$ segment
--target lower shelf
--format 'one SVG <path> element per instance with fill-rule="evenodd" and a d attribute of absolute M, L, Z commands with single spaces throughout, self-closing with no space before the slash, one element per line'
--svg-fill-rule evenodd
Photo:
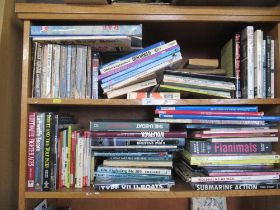
<path fill-rule="evenodd" d="M 233 197 L 244 196 L 267 196 L 280 195 L 280 189 L 262 190 L 239 190 L 217 191 L 195 191 L 189 186 L 183 183 L 179 183 L 168 192 L 142 191 L 95 191 L 91 188 L 75 189 L 65 189 L 65 188 L 50 192 L 25 192 L 25 198 L 30 199 L 42 198 L 51 199 L 61 198 L 68 199 L 78 199 L 82 198 L 97 199 L 104 198 L 104 199 L 108 198 L 112 199 L 117 198 L 115 199 L 122 198 L 185 198 L 196 197 L 219 196 Z"/>

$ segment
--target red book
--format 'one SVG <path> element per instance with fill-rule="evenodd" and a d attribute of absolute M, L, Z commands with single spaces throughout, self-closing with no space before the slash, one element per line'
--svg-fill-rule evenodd
<path fill-rule="evenodd" d="M 36 140 L 35 142 L 36 134 L 36 112 L 29 112 L 29 116 L 28 139 L 28 144 L 27 163 L 27 190 L 30 191 L 34 191 L 35 187 L 35 146 Z"/>
<path fill-rule="evenodd" d="M 133 132 L 126 132 L 118 131 L 120 132 L 108 131 L 103 132 L 99 131 L 92 131 L 90 135 L 93 138 L 112 137 L 110 138 L 119 137 L 126 138 L 124 137 L 135 138 L 186 138 L 186 132 L 169 132 L 151 131 Z"/>
<path fill-rule="evenodd" d="M 155 110 L 155 114 L 181 114 L 198 115 L 207 115 L 230 116 L 263 116 L 264 114 L 264 112 L 243 112 L 225 111 L 206 111 L 188 110 Z"/>

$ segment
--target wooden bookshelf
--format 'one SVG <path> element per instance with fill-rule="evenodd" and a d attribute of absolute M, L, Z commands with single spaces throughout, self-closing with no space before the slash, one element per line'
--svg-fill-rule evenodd
<path fill-rule="evenodd" d="M 246 208 L 248 203 L 258 202 L 264 199 L 268 199 L 272 196 L 280 196 L 280 190 L 204 191 L 194 191 L 186 184 L 180 182 L 169 192 L 95 192 L 90 189 L 63 189 L 53 192 L 26 192 L 26 185 L 27 131 L 28 125 L 28 111 L 60 111 L 69 112 L 75 115 L 82 125 L 86 125 L 91 118 L 118 119 L 130 119 L 149 120 L 153 119 L 154 105 L 258 105 L 269 114 L 280 114 L 280 75 L 279 71 L 280 63 L 280 7 L 198 7 L 159 5 L 131 4 L 121 4 L 90 6 L 55 4 L 42 4 L 18 3 L 15 10 L 19 18 L 24 22 L 22 78 L 20 145 L 19 192 L 19 210 L 25 210 L 33 209 L 40 199 L 47 198 L 57 206 L 69 205 L 75 210 L 80 208 L 93 210 L 102 209 L 107 205 L 112 209 L 141 209 L 135 206 L 131 208 L 130 203 L 141 206 L 142 201 L 153 199 L 153 204 L 142 209 L 151 209 L 162 203 L 161 209 L 170 209 L 170 205 L 175 209 L 189 209 L 188 198 L 196 196 L 221 196 L 234 197 L 230 202 L 229 210 Z M 160 40 L 170 41 L 176 39 L 182 49 L 182 53 L 189 56 L 218 57 L 221 46 L 237 31 L 250 24 L 263 29 L 266 34 L 271 34 L 276 41 L 276 91 L 276 99 L 189 99 L 158 101 L 115 99 L 102 99 L 94 100 L 84 99 L 80 100 L 74 99 L 43 99 L 31 97 L 32 72 L 31 57 L 31 45 L 29 37 L 29 29 L 32 24 L 83 24 L 106 23 L 126 23 L 143 23 L 144 44 L 148 45 Z M 251 210 L 269 210 L 262 205 L 255 205 Z M 280 143 L 274 146 L 275 151 L 280 152 Z M 122 203 L 117 206 L 115 199 L 122 199 Z M 250 202 L 243 202 L 243 197 L 248 197 Z M 127 201 L 123 199 L 129 198 L 134 201 Z M 95 202 L 99 203 L 95 207 Z M 181 199 L 185 199 L 184 203 Z"/>

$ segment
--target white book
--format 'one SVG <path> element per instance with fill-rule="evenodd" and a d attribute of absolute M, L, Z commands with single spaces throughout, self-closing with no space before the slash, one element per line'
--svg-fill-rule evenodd
<path fill-rule="evenodd" d="M 212 138 L 208 140 L 211 142 L 278 142 L 278 137 L 250 137 L 240 138 L 234 137 L 236 138 Z"/>
<path fill-rule="evenodd" d="M 103 74 L 119 68 L 127 66 L 129 64 L 139 62 L 137 61 L 143 58 L 148 57 L 165 50 L 171 47 L 178 45 L 176 41 L 177 40 L 174 40 L 158 47 L 143 52 L 137 55 L 130 57 L 119 62 L 113 63 L 112 65 L 108 65 L 100 69 L 101 74 Z"/>
<path fill-rule="evenodd" d="M 254 27 L 252 26 L 248 26 L 242 31 L 241 36 L 241 45 L 243 45 L 242 50 L 242 54 L 243 56 L 241 60 L 242 68 L 243 73 L 241 76 L 243 81 L 242 94 L 243 98 L 253 99 L 254 97 L 254 51 L 253 47 L 254 43 Z"/>
<path fill-rule="evenodd" d="M 115 98 L 119 96 L 121 96 L 127 94 L 131 92 L 140 90 L 153 86 L 157 85 L 157 83 L 156 79 L 152 79 L 150 80 L 134 84 L 126 87 L 111 91 L 107 92 L 107 97 L 110 98 Z"/>
<path fill-rule="evenodd" d="M 83 167 L 84 163 L 83 162 L 83 157 L 84 139 L 83 137 L 79 137 L 77 138 L 76 153 L 76 163 L 75 168 L 76 166 L 75 183 L 75 188 L 82 188 L 83 186 Z"/>
<path fill-rule="evenodd" d="M 152 68 L 148 69 L 147 70 L 140 73 L 134 77 L 131 77 L 127 79 L 117 83 L 108 87 L 103 89 L 103 92 L 106 93 L 113 90 L 123 87 L 143 79 L 150 75 L 151 75 L 155 72 L 168 66 L 182 59 L 182 57 L 180 53 L 177 53 L 176 56 L 173 57 L 165 62 L 162 63 Z"/>
<path fill-rule="evenodd" d="M 245 181 L 254 181 L 271 180 L 279 180 L 279 175 L 258 175 L 254 176 L 222 176 L 214 177 L 210 176 L 200 177 L 190 177 L 190 181 L 193 182 L 228 182 Z"/>
<path fill-rule="evenodd" d="M 275 98 L 275 41 L 273 40 L 271 40 L 271 98 Z"/>
<path fill-rule="evenodd" d="M 263 82 L 263 60 L 262 49 L 263 35 L 263 31 L 261 30 L 256 30 L 254 33 L 254 65 L 255 83 L 255 97 L 258 98 L 263 98 L 263 93 L 264 89 Z"/>
<path fill-rule="evenodd" d="M 191 210 L 227 210 L 227 206 L 226 197 L 192 197 L 191 200 Z"/>

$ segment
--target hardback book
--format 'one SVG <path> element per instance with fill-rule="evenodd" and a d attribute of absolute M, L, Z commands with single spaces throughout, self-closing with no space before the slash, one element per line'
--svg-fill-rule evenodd
<path fill-rule="evenodd" d="M 254 27 L 252 26 L 247 26 L 246 28 L 242 30 L 241 35 L 241 44 L 242 48 L 241 53 L 241 74 L 240 79 L 241 77 L 242 98 L 254 99 L 254 82 L 255 78 L 254 69 Z"/>
<path fill-rule="evenodd" d="M 217 59 L 210 59 L 194 58 L 190 58 L 187 63 L 186 68 L 212 68 L 214 69 L 219 67 L 219 60 Z"/>
<path fill-rule="evenodd" d="M 192 197 L 191 200 L 191 210 L 227 210 L 227 206 L 226 197 Z"/>

